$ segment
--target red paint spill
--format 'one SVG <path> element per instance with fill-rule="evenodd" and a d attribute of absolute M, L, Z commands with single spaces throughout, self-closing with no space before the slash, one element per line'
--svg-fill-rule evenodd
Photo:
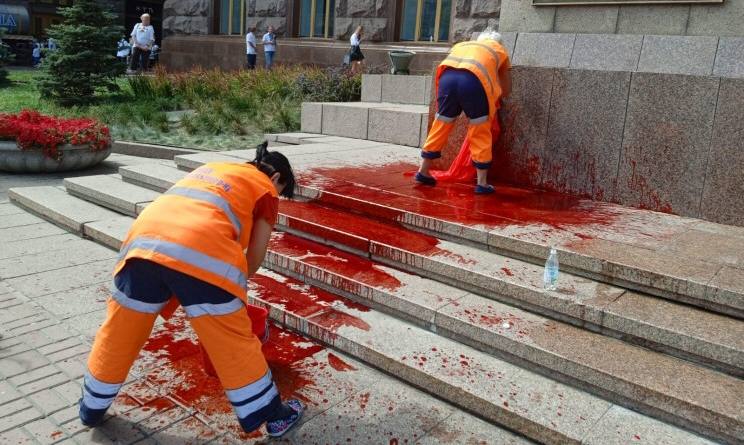
<path fill-rule="evenodd" d="M 350 371 L 354 371 L 357 369 L 344 361 L 333 353 L 328 353 L 328 362 L 333 369 L 340 372 Z"/>
<path fill-rule="evenodd" d="M 381 269 L 370 260 L 307 240 L 288 234 L 275 234 L 270 243 L 270 250 L 280 254 L 292 257 L 306 263 L 371 286 L 388 289 L 398 289 L 401 285 L 399 280 Z M 353 293 L 359 289 L 352 283 L 343 283 L 341 289 Z"/>
<path fill-rule="evenodd" d="M 242 439 L 261 438 L 262 434 L 259 430 L 249 434 L 243 432 L 234 416 L 234 412 L 218 379 L 209 376 L 204 372 L 198 345 L 192 340 L 182 312 L 179 311 L 153 335 L 143 349 L 162 360 L 162 366 L 148 373 L 146 378 L 149 383 L 163 392 L 173 399 L 207 416 L 221 428 L 228 429 Z M 303 337 L 276 326 L 272 326 L 272 339 L 262 348 L 276 383 L 283 398 L 299 398 L 308 403 L 317 403 L 307 395 L 314 393 L 322 393 L 316 386 L 309 368 L 319 364 L 312 361 L 311 357 L 325 348 Z M 144 404 L 143 409 L 161 412 L 173 407 L 174 403 L 166 398 L 158 397 L 149 400 Z M 132 397 L 118 397 L 117 403 L 133 403 L 139 405 Z M 137 391 L 136 386 L 132 385 L 126 389 Z"/>
<path fill-rule="evenodd" d="M 394 439 L 390 439 L 389 444 L 390 445 L 398 445 L 399 443 L 398 439 L 396 438 L 392 438 Z"/>
<path fill-rule="evenodd" d="M 633 436 L 635 440 L 641 440 L 641 437 L 640 436 L 636 434 L 636 435 Z"/>
<path fill-rule="evenodd" d="M 514 274 L 510 269 L 506 267 L 502 267 L 501 270 L 508 276 L 514 276 Z"/>
<path fill-rule="evenodd" d="M 264 302 L 283 306 L 287 312 L 306 318 L 333 308 L 347 308 L 362 312 L 368 312 L 369 308 L 346 298 L 341 297 L 316 287 L 312 287 L 298 280 L 288 277 L 283 277 L 281 281 L 266 275 L 256 274 L 249 284 L 251 291 Z"/>
<path fill-rule="evenodd" d="M 52 433 L 51 432 L 50 438 L 55 439 L 57 439 L 64 434 L 63 433 L 62 431 L 56 431 Z"/>
<path fill-rule="evenodd" d="M 504 401 L 503 404 L 505 407 L 509 407 L 509 405 L 508 401 Z"/>
<path fill-rule="evenodd" d="M 434 187 L 416 187 L 409 181 L 400 186 L 400 172 L 375 172 L 371 175 L 370 170 L 363 167 L 344 167 L 335 169 L 319 169 L 314 171 L 314 180 L 309 182 L 324 191 L 315 201 L 328 205 L 389 220 L 400 220 L 405 211 L 467 225 L 482 225 L 493 229 L 510 225 L 543 224 L 557 228 L 592 225 L 610 225 L 620 216 L 608 206 L 570 195 L 542 190 L 521 188 L 500 184 L 496 188 L 496 193 L 487 197 L 473 195 L 471 184 L 442 183 Z M 343 178 L 354 178 L 351 182 L 368 186 L 362 187 L 347 184 Z M 318 176 L 326 177 L 326 181 L 318 180 Z"/>
<path fill-rule="evenodd" d="M 413 231 L 404 227 L 395 221 L 387 221 L 368 216 L 359 215 L 342 209 L 326 207 L 315 203 L 284 200 L 280 202 L 280 212 L 286 216 L 286 227 L 321 238 L 326 242 L 330 242 L 350 247 L 368 253 L 370 246 L 370 241 L 394 247 L 408 252 L 425 255 L 442 255 L 453 257 L 464 263 L 471 262 L 448 251 L 438 247 L 439 239 L 422 233 Z"/>

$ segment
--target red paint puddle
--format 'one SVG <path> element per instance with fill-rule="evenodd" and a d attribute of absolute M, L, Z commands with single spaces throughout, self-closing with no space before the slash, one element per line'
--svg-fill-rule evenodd
<path fill-rule="evenodd" d="M 363 216 L 340 209 L 324 207 L 314 203 L 283 200 L 280 205 L 280 213 L 293 217 L 288 223 L 288 227 L 321 237 L 328 241 L 350 246 L 366 253 L 368 249 L 368 242 L 372 241 L 391 246 L 413 253 L 432 255 L 442 254 L 447 255 L 452 253 L 438 247 L 439 240 L 434 237 L 410 230 L 393 221 L 384 222 L 373 217 Z"/>
<path fill-rule="evenodd" d="M 270 250 L 284 255 L 293 257 L 304 262 L 368 285 L 380 288 L 391 289 L 398 289 L 402 285 L 397 278 L 380 269 L 370 260 L 332 248 L 288 234 L 275 234 L 270 243 Z M 346 283 L 342 289 L 354 293 L 355 288 L 352 283 Z"/>
<path fill-rule="evenodd" d="M 221 428 L 228 429 L 242 439 L 262 438 L 261 430 L 246 434 L 240 428 L 231 406 L 218 379 L 208 376 L 204 371 L 199 347 L 190 334 L 190 328 L 186 325 L 183 312 L 179 311 L 153 335 L 143 349 L 160 358 L 164 365 L 147 374 L 146 381 L 163 394 L 185 406 L 194 409 L 207 416 Z M 276 326 L 271 326 L 271 340 L 262 348 L 275 381 L 283 398 L 299 398 L 308 403 L 317 403 L 306 396 L 310 390 L 322 394 L 315 386 L 312 372 L 306 367 L 318 365 L 317 361 L 309 364 L 307 359 L 325 348 L 305 338 Z M 131 398 L 123 393 L 117 400 L 118 404 L 142 406 L 143 411 L 163 412 L 173 407 L 174 403 L 166 397 L 157 397 L 144 400 L 136 395 L 137 391 L 146 393 L 147 386 L 139 390 L 132 384 L 126 391 L 135 391 Z"/>
<path fill-rule="evenodd" d="M 249 284 L 251 291 L 255 292 L 257 297 L 264 302 L 283 306 L 287 312 L 303 317 L 309 317 L 334 307 L 344 307 L 367 313 L 369 308 L 346 298 L 341 297 L 321 289 L 307 285 L 298 280 L 288 277 L 283 277 L 282 282 L 267 275 L 256 274 Z"/>
<path fill-rule="evenodd" d="M 55 440 L 62 436 L 63 434 L 63 432 L 61 431 L 56 431 L 52 433 L 51 432 L 50 438 Z"/>
<path fill-rule="evenodd" d="M 323 203 L 357 211 L 378 212 L 379 208 L 362 204 L 358 200 L 367 201 L 389 207 L 382 213 L 371 214 L 388 219 L 400 217 L 400 212 L 407 211 L 466 225 L 484 225 L 491 228 L 496 228 L 510 225 L 543 224 L 557 228 L 569 226 L 611 225 L 619 215 L 604 204 L 591 202 L 576 196 L 535 189 L 518 188 L 501 184 L 497 185 L 495 193 L 486 197 L 474 195 L 471 184 L 441 183 L 434 187 L 419 187 L 410 182 L 399 186 L 400 172 L 380 172 L 360 167 L 343 167 L 336 169 L 315 169 L 314 174 L 331 178 L 325 183 L 317 184 L 323 190 L 353 198 L 357 202 L 350 203 L 341 196 L 322 196 L 318 199 Z M 362 187 L 342 183 L 354 177 L 353 182 L 368 186 Z M 397 216 L 393 210 L 399 210 Z"/>
<path fill-rule="evenodd" d="M 501 270 L 508 276 L 514 276 L 514 274 L 510 269 L 506 267 L 502 267 Z"/>
<path fill-rule="evenodd" d="M 334 354 L 329 352 L 328 355 L 328 362 L 331 367 L 337 371 L 341 372 L 350 371 L 355 371 L 356 369 L 351 365 L 347 363 L 340 358 Z"/>

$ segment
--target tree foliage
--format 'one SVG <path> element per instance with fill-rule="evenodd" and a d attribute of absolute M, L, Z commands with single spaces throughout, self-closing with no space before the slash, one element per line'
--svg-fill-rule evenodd
<path fill-rule="evenodd" d="M 116 77 L 123 74 L 125 67 L 115 58 L 117 43 L 123 33 L 123 28 L 115 24 L 116 16 L 103 10 L 96 0 L 76 0 L 73 6 L 59 9 L 64 18 L 63 23 L 49 28 L 48 35 L 55 40 L 58 46 L 57 50 L 48 52 L 42 65 L 44 73 L 39 82 L 39 87 L 43 96 L 63 105 L 77 105 L 93 102 L 97 90 L 117 91 Z"/>
<path fill-rule="evenodd" d="M 7 83 L 7 72 L 4 68 L 13 61 L 15 56 L 10 50 L 9 46 L 3 42 L 3 38 L 6 32 L 5 28 L 0 28 L 0 85 Z"/>

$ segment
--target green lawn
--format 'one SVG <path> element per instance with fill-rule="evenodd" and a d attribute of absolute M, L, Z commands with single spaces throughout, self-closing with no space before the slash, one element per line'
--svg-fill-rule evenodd
<path fill-rule="evenodd" d="M 149 77 L 119 79 L 120 93 L 100 95 L 93 105 L 82 107 L 62 107 L 40 97 L 34 81 L 42 74 L 37 70 L 11 70 L 9 76 L 10 84 L 0 88 L 0 112 L 13 113 L 25 109 L 35 109 L 46 114 L 69 117 L 92 117 L 110 126 L 114 139 L 153 143 L 210 150 L 224 150 L 244 148 L 260 141 L 266 132 L 298 131 L 299 127 L 300 107 L 302 101 L 332 101 L 359 100 L 361 85 L 360 77 L 310 68 L 293 67 L 266 71 L 244 71 L 230 72 L 197 70 L 187 73 L 171 74 L 161 71 Z M 177 121 L 169 121 L 166 113 L 174 110 L 194 110 L 189 114 Z"/>

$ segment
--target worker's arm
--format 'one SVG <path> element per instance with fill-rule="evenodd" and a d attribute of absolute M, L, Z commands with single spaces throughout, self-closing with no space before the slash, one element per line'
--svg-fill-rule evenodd
<path fill-rule="evenodd" d="M 248 278 L 251 278 L 261 266 L 265 256 L 273 227 L 263 218 L 256 218 L 254 222 L 249 243 L 246 254 L 248 266 Z"/>

